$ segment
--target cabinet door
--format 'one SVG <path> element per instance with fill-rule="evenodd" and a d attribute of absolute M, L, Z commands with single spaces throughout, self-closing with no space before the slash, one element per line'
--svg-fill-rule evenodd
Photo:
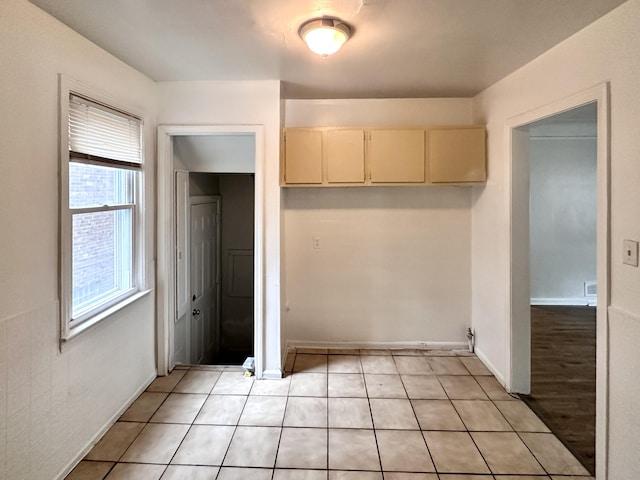
<path fill-rule="evenodd" d="M 370 178 L 372 183 L 425 183 L 425 130 L 370 130 L 369 149 L 369 158 Z"/>
<path fill-rule="evenodd" d="M 284 180 L 286 184 L 318 184 L 322 183 L 322 132 L 318 130 L 306 129 L 285 130 Z"/>
<path fill-rule="evenodd" d="M 364 146 L 364 130 L 329 130 L 327 133 L 327 178 L 329 183 L 363 183 L 365 179 Z"/>
<path fill-rule="evenodd" d="M 486 182 L 486 165 L 485 148 L 486 136 L 484 128 L 468 128 L 466 129 L 434 129 L 429 132 L 429 174 L 431 182 L 437 183 Z"/>

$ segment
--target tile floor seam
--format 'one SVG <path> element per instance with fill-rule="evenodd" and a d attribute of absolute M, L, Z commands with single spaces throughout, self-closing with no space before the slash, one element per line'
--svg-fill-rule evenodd
<path fill-rule="evenodd" d="M 441 381 L 440 380 L 440 376 L 436 374 L 435 377 L 438 382 L 445 393 L 446 396 L 449 401 L 453 406 L 452 399 L 449 394 L 449 393 L 445 388 Z"/>
<path fill-rule="evenodd" d="M 116 461 L 115 460 L 114 466 L 114 468 L 116 464 L 120 463 L 122 458 L 124 457 L 127 452 L 131 447 L 136 440 L 141 434 L 144 430 L 149 424 L 148 420 L 147 422 L 138 422 L 141 423 L 145 423 L 145 426 L 139 430 L 140 431 L 136 434 L 127 447 L 120 455 Z M 108 431 L 112 428 L 114 427 L 112 425 Z M 100 440 L 102 440 L 103 436 Z M 95 446 L 91 448 L 95 448 Z"/>
<path fill-rule="evenodd" d="M 496 403 L 496 401 L 492 399 L 490 399 L 490 400 L 496 409 L 499 411 L 502 416 L 507 422 L 511 427 L 513 431 L 517 433 L 518 431 L 518 429 L 516 427 L 507 417 L 498 406 Z"/>
<path fill-rule="evenodd" d="M 130 423 L 144 423 L 145 425 L 133 438 L 127 447 L 120 455 L 105 477 L 106 478 L 113 469 L 120 461 L 142 432 L 150 422 L 151 419 L 166 401 L 169 396 L 171 392 L 165 392 L 168 394 L 166 396 L 149 417 L 145 422 L 134 421 L 130 421 Z M 126 412 L 140 397 L 139 395 L 116 421 L 114 425 L 120 421 L 119 418 L 121 418 Z M 91 448 L 95 448 L 98 442 L 104 438 L 104 434 L 102 438 Z M 146 388 L 143 393 L 148 391 Z M 112 425 L 107 432 L 114 426 Z M 87 453 L 84 458 L 89 454 Z M 166 393 L 164 392 L 158 392 L 161 393 Z"/>
<path fill-rule="evenodd" d="M 426 448 L 429 455 L 430 460 L 435 472 L 437 473 L 437 469 L 436 464 L 431 451 L 428 446 L 427 442 L 422 429 L 412 401 L 408 396 L 408 391 L 407 394 L 408 400 L 418 427 L 418 431 L 419 431 Z M 404 381 L 403 384 L 404 387 Z M 406 391 L 406 386 L 405 389 Z"/>
<path fill-rule="evenodd" d="M 541 463 L 533 453 L 522 439 L 518 433 L 514 431 L 514 432 L 520 441 L 530 453 L 536 462 L 542 469 L 549 478 L 551 474 L 543 467 Z M 538 474 L 527 474 L 523 473 L 521 474 L 508 474 L 511 475 L 531 476 L 535 476 Z M 480 452 L 484 461 L 488 464 L 487 460 L 486 460 L 484 455 L 476 443 L 476 447 Z M 489 465 L 489 469 L 494 476 L 499 474 L 493 472 L 493 470 Z M 510 432 L 483 432 L 486 433 L 512 433 Z M 475 445 L 476 442 L 472 435 L 470 435 Z M 484 433 L 482 432 L 476 432 L 479 433 Z"/>
<path fill-rule="evenodd" d="M 278 456 L 280 452 L 280 447 L 282 439 L 284 428 L 284 423 L 289 402 L 289 393 L 291 386 L 290 382 L 287 391 L 287 399 L 285 403 L 285 409 L 284 411 L 280 429 L 280 434 L 278 439 L 278 443 L 276 451 L 276 454 L 274 458 L 274 470 L 272 474 L 272 480 L 275 475 L 275 469 L 277 464 Z"/>
<path fill-rule="evenodd" d="M 218 477 L 225 463 L 225 461 L 229 452 L 230 447 L 234 437 L 237 431 L 238 425 L 236 425 L 232 427 L 234 429 L 232 434 L 230 437 L 228 445 L 226 447 L 225 452 L 220 461 L 220 465 L 219 466 L 220 470 L 218 473 Z"/>
<path fill-rule="evenodd" d="M 378 463 L 380 467 L 380 471 L 382 472 L 382 461 L 380 452 L 380 448 L 377 436 L 375 432 L 375 425 L 373 417 L 373 412 L 371 406 L 371 399 L 369 393 L 365 375 L 364 370 L 364 366 L 362 363 L 362 356 L 359 354 L 358 356 L 362 373 L 363 382 L 368 406 L 369 408 L 369 415 L 374 435 L 374 438 L 376 446 L 376 451 L 378 458 Z"/>
<path fill-rule="evenodd" d="M 515 432 L 516 430 L 515 428 L 508 420 L 497 406 L 494 401 L 490 399 L 486 400 L 474 400 L 476 399 L 468 401 L 479 402 L 485 402 L 489 403 L 494 407 L 509 426 L 512 430 L 511 431 Z M 499 432 L 504 431 L 508 432 L 508 430 L 471 430 L 460 413 L 460 412 L 453 401 L 452 402 L 453 407 L 460 417 L 463 423 L 469 432 L 473 431 L 474 432 L 493 432 L 497 431 Z"/>
<path fill-rule="evenodd" d="M 326 423 L 327 428 L 326 433 L 326 467 L 328 471 L 330 464 L 330 446 L 329 423 L 329 364 L 329 358 L 327 355 L 327 366 L 326 389 L 327 400 Z M 328 472 L 327 476 L 328 478 Z"/>
<path fill-rule="evenodd" d="M 189 434 L 193 430 L 195 420 L 198 416 L 204 407 L 208 398 L 209 394 L 208 393 L 207 399 L 203 402 L 195 416 L 194 416 L 188 429 L 181 441 L 179 442 L 178 446 L 172 455 L 165 469 L 165 473 L 169 465 L 171 465 L 177 453 L 185 441 Z M 217 378 L 215 383 L 213 384 L 217 383 Z M 163 474 L 164 476 L 164 471 Z"/>
<path fill-rule="evenodd" d="M 376 451 L 378 458 L 378 462 L 381 472 L 383 471 L 382 464 L 382 457 L 380 451 L 380 447 L 373 417 L 373 412 L 371 406 L 371 398 L 369 398 L 367 391 L 367 401 L 369 408 L 369 413 L 372 423 L 372 427 L 374 435 L 374 438 L 376 446 Z"/>
<path fill-rule="evenodd" d="M 233 432 L 229 438 L 229 442 L 225 450 L 225 452 L 220 461 L 219 469 L 216 479 L 220 476 L 221 472 L 232 442 L 235 435 L 237 431 L 240 419 L 242 412 L 246 406 L 246 403 L 248 398 L 248 394 L 247 394 L 242 410 L 236 421 L 235 425 L 233 425 Z M 220 375 L 216 380 L 210 391 L 210 396 L 213 389 L 222 376 Z"/>
<path fill-rule="evenodd" d="M 526 448 L 543 470 L 550 478 L 552 474 L 553 475 L 558 475 L 557 473 L 553 473 L 549 472 L 545 466 L 543 465 L 541 460 L 537 457 L 533 451 L 521 436 L 519 432 L 515 432 L 518 437 L 522 443 L 523 443 Z M 559 474 L 562 475 L 564 474 Z"/>

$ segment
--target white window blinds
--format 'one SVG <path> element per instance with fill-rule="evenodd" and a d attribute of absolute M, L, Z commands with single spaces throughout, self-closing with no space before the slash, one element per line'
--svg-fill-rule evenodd
<path fill-rule="evenodd" d="M 69 146 L 70 156 L 72 160 L 90 163 L 117 165 L 132 168 L 140 168 L 142 161 L 142 120 L 127 114 L 104 106 L 71 93 L 69 104 Z"/>

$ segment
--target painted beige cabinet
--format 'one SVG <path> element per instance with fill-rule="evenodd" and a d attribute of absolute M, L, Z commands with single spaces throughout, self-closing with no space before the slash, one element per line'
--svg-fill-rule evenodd
<path fill-rule="evenodd" d="M 482 182 L 486 181 L 486 134 L 484 128 L 435 128 L 428 131 L 428 150 L 429 180 L 433 183 L 453 183 Z"/>
<path fill-rule="evenodd" d="M 286 186 L 331 187 L 340 186 L 472 184 L 486 182 L 486 132 L 483 126 L 427 126 L 403 128 L 352 127 L 340 128 L 325 127 L 319 128 L 289 128 L 284 131 L 281 165 L 281 185 Z"/>
<path fill-rule="evenodd" d="M 284 152 L 283 179 L 285 184 L 321 184 L 323 180 L 322 169 L 322 161 L 323 157 L 322 146 L 322 131 L 311 129 L 288 129 L 284 135 Z"/>
<path fill-rule="evenodd" d="M 361 129 L 355 129 L 353 130 L 330 130 L 326 132 L 327 172 L 327 182 L 331 184 L 346 183 L 363 183 L 365 180 L 365 131 Z"/>
<path fill-rule="evenodd" d="M 369 156 L 370 179 L 371 183 L 425 183 L 425 129 L 419 129 L 376 129 L 369 132 L 368 152 Z"/>

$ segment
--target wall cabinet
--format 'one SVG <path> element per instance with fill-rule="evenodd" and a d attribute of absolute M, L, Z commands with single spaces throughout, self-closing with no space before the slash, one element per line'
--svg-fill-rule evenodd
<path fill-rule="evenodd" d="M 384 130 L 370 130 L 369 135 L 369 143 L 368 147 L 370 172 L 370 183 L 425 183 L 425 130 L 388 130 Z"/>
<path fill-rule="evenodd" d="M 486 134 L 484 126 L 435 126 L 387 129 L 374 127 L 352 128 L 286 128 L 283 134 L 283 153 L 281 163 L 281 185 L 286 186 L 340 186 L 472 184 L 486 182 Z"/>
<path fill-rule="evenodd" d="M 463 129 L 459 128 L 449 128 L 447 129 L 430 129 L 428 139 L 429 151 L 428 155 L 429 161 L 429 179 L 433 183 L 484 182 L 486 178 L 485 133 L 484 129 L 470 128 Z"/>
<path fill-rule="evenodd" d="M 361 130 L 330 130 L 326 132 L 327 156 L 327 182 L 331 184 L 350 183 L 363 183 L 365 180 L 365 131 Z"/>
<path fill-rule="evenodd" d="M 284 177 L 283 179 L 286 184 L 321 184 L 323 179 L 322 131 L 310 129 L 292 129 L 285 132 L 284 141 Z"/>

